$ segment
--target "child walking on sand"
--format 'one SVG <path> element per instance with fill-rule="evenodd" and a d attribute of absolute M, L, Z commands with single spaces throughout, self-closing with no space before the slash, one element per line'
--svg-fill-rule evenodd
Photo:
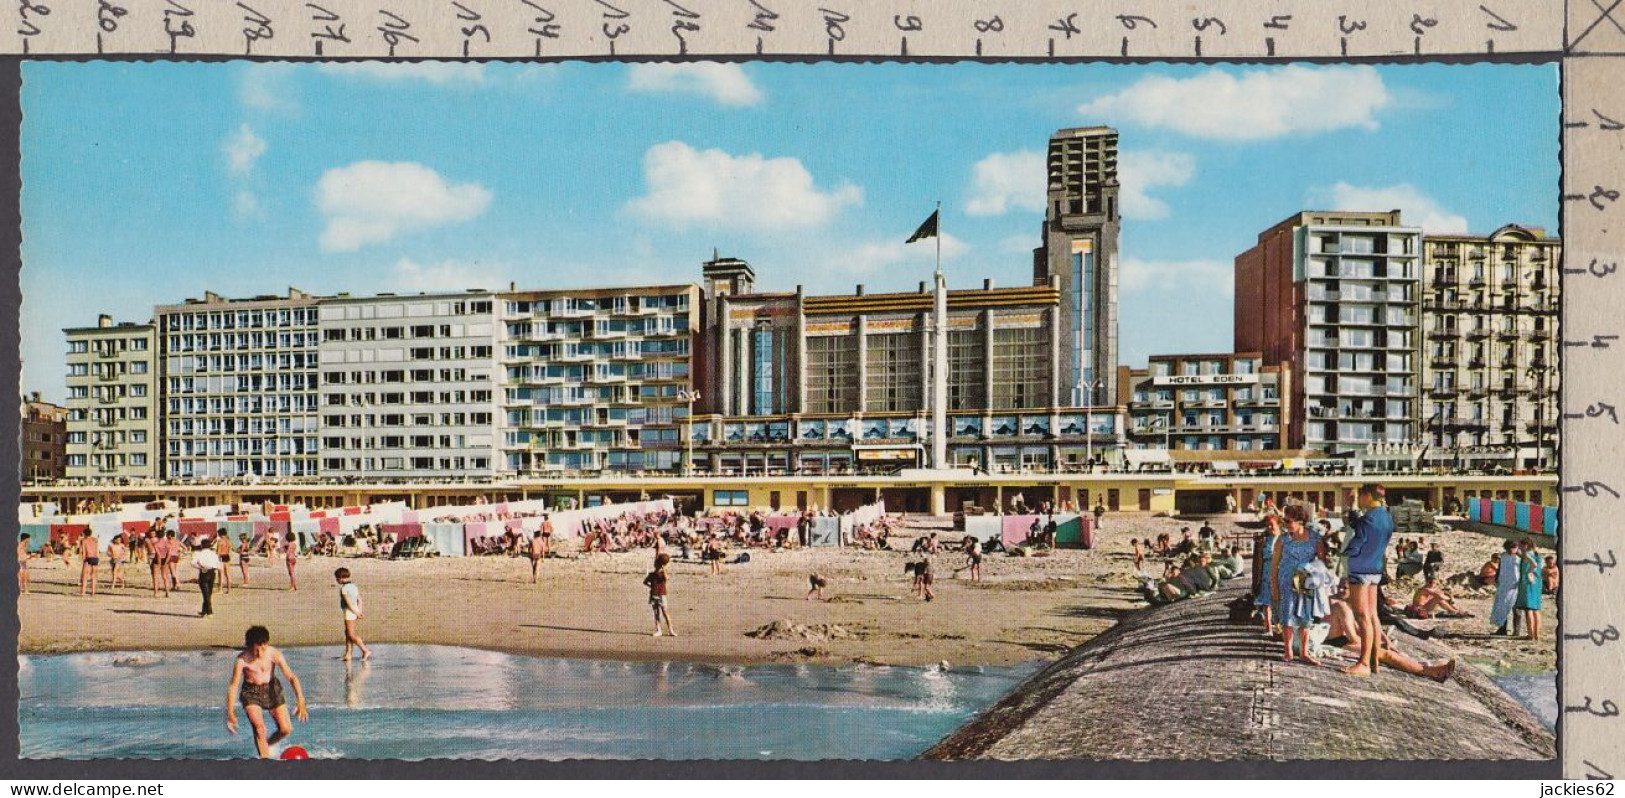
<path fill-rule="evenodd" d="M 662 623 L 664 623 L 665 634 L 676 637 L 667 608 L 668 584 L 668 577 L 665 569 L 671 559 L 669 554 L 659 550 L 658 542 L 654 570 L 645 577 L 643 584 L 649 588 L 649 602 L 653 612 L 656 628 L 651 636 L 658 637 L 662 635 Z"/>
<path fill-rule="evenodd" d="M 828 601 L 824 594 L 824 588 L 828 586 L 828 580 L 824 577 L 816 573 L 809 574 L 809 580 L 810 588 L 805 597 L 806 601 L 812 599 L 815 594 L 819 600 Z"/>
<path fill-rule="evenodd" d="M 18 572 L 18 584 L 20 593 L 29 593 L 29 574 L 28 567 L 29 561 L 34 557 L 29 547 L 29 541 L 32 536 L 28 533 L 22 533 L 17 546 Z"/>
<path fill-rule="evenodd" d="M 281 684 L 276 675 L 278 668 L 285 675 L 295 694 L 296 700 L 295 716 L 303 723 L 309 718 L 301 683 L 289 667 L 281 652 L 269 644 L 269 633 L 265 626 L 253 626 L 246 631 L 243 650 L 235 659 L 226 702 L 227 729 L 234 736 L 237 732 L 236 704 L 240 701 L 252 727 L 256 751 L 260 758 L 270 759 L 272 746 L 292 733 L 292 725 Z M 278 730 L 268 737 L 264 715 L 270 712 Z"/>
<path fill-rule="evenodd" d="M 363 617 L 362 604 L 358 586 L 351 582 L 351 574 L 348 568 L 340 567 L 335 570 L 334 575 L 339 588 L 340 607 L 343 614 L 343 622 L 345 646 L 341 659 L 347 662 L 352 658 L 352 647 L 360 650 L 363 662 L 370 659 L 370 652 L 356 630 L 357 623 Z"/>

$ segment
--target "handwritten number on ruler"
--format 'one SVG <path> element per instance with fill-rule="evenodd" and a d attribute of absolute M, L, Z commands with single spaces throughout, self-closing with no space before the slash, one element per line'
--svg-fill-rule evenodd
<path fill-rule="evenodd" d="M 1001 17 L 996 15 L 986 20 L 977 20 L 973 22 L 973 26 L 978 33 L 986 34 L 989 33 L 999 33 L 1005 30 L 1005 26 Z"/>
<path fill-rule="evenodd" d="M 1590 696 L 1586 696 L 1584 705 L 1562 707 L 1564 712 L 1575 713 L 1582 712 L 1601 717 L 1614 717 L 1619 715 L 1619 710 L 1614 701 L 1606 699 L 1602 700 L 1598 707 L 1593 706 L 1594 699 Z"/>
<path fill-rule="evenodd" d="M 630 18 L 630 13 L 601 0 L 594 0 L 604 9 L 602 16 L 605 21 L 601 26 L 601 30 L 611 43 L 612 53 L 615 40 L 620 36 L 630 32 L 630 25 L 620 21 Z"/>
<path fill-rule="evenodd" d="M 687 54 L 687 48 L 686 33 L 698 32 L 701 28 L 697 21 L 701 15 L 671 0 L 663 0 L 672 9 L 673 21 L 670 29 L 672 34 L 678 41 L 680 54 Z"/>
<path fill-rule="evenodd" d="M 1493 30 L 1504 32 L 1509 32 L 1517 30 L 1518 26 L 1510 22 L 1486 6 L 1482 5 L 1478 8 L 1494 21 L 1486 23 L 1487 27 Z"/>
<path fill-rule="evenodd" d="M 182 38 L 195 38 L 196 32 L 191 20 L 195 13 L 190 9 L 173 0 L 166 0 L 167 6 L 163 13 L 164 29 L 170 40 L 170 54 L 177 53 L 177 41 Z"/>
<path fill-rule="evenodd" d="M 1610 549 L 1606 553 L 1608 561 L 1604 561 L 1602 552 L 1596 553 L 1591 558 L 1579 559 L 1566 559 L 1561 562 L 1565 566 L 1596 565 L 1599 575 L 1605 574 L 1607 570 L 1618 566 L 1618 562 L 1614 552 Z"/>
<path fill-rule="evenodd" d="M 52 13 L 50 7 L 30 0 L 19 0 L 19 35 L 24 36 L 24 52 L 27 54 L 28 38 L 41 34 L 41 30 L 30 16 L 46 17 Z"/>
<path fill-rule="evenodd" d="M 388 46 L 390 56 L 395 56 L 397 46 L 404 41 L 415 43 L 420 42 L 417 37 L 407 32 L 411 29 L 411 24 L 403 18 L 387 10 L 380 9 L 378 13 L 387 18 L 377 28 Z"/>
<path fill-rule="evenodd" d="M 1065 39 L 1069 40 L 1075 34 L 1081 34 L 1081 30 L 1077 26 L 1076 22 L 1077 14 L 1072 12 L 1065 18 L 1056 20 L 1056 22 L 1048 26 L 1048 29 L 1062 33 Z"/>
<path fill-rule="evenodd" d="M 917 32 L 923 30 L 923 23 L 920 17 L 912 15 L 906 16 L 898 15 L 894 17 L 894 25 L 898 30 L 906 33 L 911 32 Z"/>
<path fill-rule="evenodd" d="M 241 2 L 235 4 L 245 12 L 243 19 L 245 26 L 242 30 L 245 41 L 245 54 L 252 54 L 253 43 L 263 39 L 267 40 L 275 37 L 271 19 L 255 9 Z"/>
<path fill-rule="evenodd" d="M 1594 646 L 1599 647 L 1611 642 L 1617 642 L 1620 638 L 1620 633 L 1616 627 L 1610 625 L 1603 629 L 1593 629 L 1585 633 L 1577 634 L 1564 634 L 1563 638 L 1569 640 L 1589 640 Z"/>
<path fill-rule="evenodd" d="M 315 41 L 315 52 L 318 57 L 324 54 L 324 41 L 334 41 L 346 43 L 352 42 L 345 32 L 345 24 L 341 22 L 341 15 L 314 3 L 306 3 L 306 7 L 312 11 L 311 20 L 321 26 L 321 30 L 311 32 L 311 36 Z"/>
<path fill-rule="evenodd" d="M 1618 262 L 1603 262 L 1593 257 L 1587 267 L 1564 269 L 1564 274 L 1589 274 L 1594 277 L 1600 278 L 1609 276 L 1616 272 L 1618 267 Z"/>
<path fill-rule="evenodd" d="M 755 9 L 753 21 L 747 25 L 747 28 L 762 32 L 772 32 L 776 30 L 775 23 L 779 18 L 778 14 L 755 0 L 749 0 L 749 4 Z"/>
<path fill-rule="evenodd" d="M 1582 412 L 1563 413 L 1563 418 L 1574 419 L 1597 418 L 1605 416 L 1613 423 L 1617 425 L 1620 423 L 1615 406 L 1602 402 L 1594 402 Z"/>
<path fill-rule="evenodd" d="M 556 16 L 553 12 L 543 7 L 533 0 L 519 0 L 522 4 L 532 9 L 535 13 L 531 25 L 526 31 L 537 37 L 537 55 L 540 56 L 541 39 L 545 38 L 556 39 L 561 36 L 561 26 L 555 22 Z"/>
<path fill-rule="evenodd" d="M 1596 185 L 1590 194 L 1566 194 L 1561 197 L 1566 201 L 1586 201 L 1597 211 L 1606 210 L 1606 203 L 1616 202 L 1620 197 L 1620 190 L 1607 189 L 1600 185 Z"/>
<path fill-rule="evenodd" d="M 463 45 L 463 54 L 465 58 L 470 56 L 472 40 L 476 36 L 482 36 L 487 44 L 491 42 L 491 33 L 483 21 L 482 14 L 455 0 L 451 3 L 457 10 L 457 19 L 464 22 L 475 23 L 459 29 L 464 38 Z"/>
<path fill-rule="evenodd" d="M 835 43 L 844 40 L 846 33 L 844 25 L 851 21 L 851 17 L 844 13 L 826 8 L 820 8 L 819 11 L 823 16 L 825 22 L 826 36 L 829 41 L 829 50 L 833 53 Z"/>
<path fill-rule="evenodd" d="M 1597 481 L 1586 481 L 1579 485 L 1563 486 L 1561 490 L 1568 493 L 1583 492 L 1588 497 L 1594 498 L 1605 492 L 1614 499 L 1620 498 L 1620 493 L 1605 483 Z"/>

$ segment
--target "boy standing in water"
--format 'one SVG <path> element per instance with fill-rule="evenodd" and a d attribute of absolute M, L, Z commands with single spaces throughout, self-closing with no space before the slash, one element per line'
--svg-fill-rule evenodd
<path fill-rule="evenodd" d="M 656 556 L 654 564 L 654 570 L 647 575 L 642 583 L 649 588 L 649 602 L 653 612 L 655 623 L 655 629 L 652 636 L 657 637 L 662 636 L 662 623 L 664 623 L 665 634 L 675 637 L 667 606 L 668 578 L 665 570 L 671 559 L 670 555 L 662 550 L 660 538 L 656 535 Z"/>
<path fill-rule="evenodd" d="M 241 701 L 255 735 L 255 747 L 260 758 L 271 758 L 270 747 L 291 734 L 292 726 L 280 681 L 276 678 L 276 669 L 280 669 L 293 689 L 296 697 L 296 716 L 301 723 L 309 720 L 301 683 L 289 667 L 282 653 L 269 645 L 269 633 L 265 626 L 253 626 L 246 631 L 243 651 L 235 658 L 233 672 L 229 683 L 226 707 L 228 732 L 237 733 L 236 704 Z M 277 731 L 267 737 L 264 714 L 268 710 L 277 724 Z"/>
<path fill-rule="evenodd" d="M 363 615 L 359 587 L 350 581 L 351 575 L 348 568 L 341 567 L 335 570 L 334 576 L 339 586 L 340 606 L 343 613 L 345 642 L 345 647 L 341 659 L 347 662 L 351 659 L 353 646 L 361 651 L 363 661 L 370 659 L 370 651 L 356 632 L 356 625 Z"/>

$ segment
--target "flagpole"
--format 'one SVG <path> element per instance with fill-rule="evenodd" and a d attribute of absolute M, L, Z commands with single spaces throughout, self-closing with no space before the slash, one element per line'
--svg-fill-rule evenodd
<path fill-rule="evenodd" d="M 941 202 L 938 201 L 935 216 L 937 220 L 936 241 L 936 263 L 934 297 L 934 324 L 932 392 L 932 469 L 944 469 L 948 467 L 947 444 L 948 433 L 946 416 L 948 359 L 947 354 L 947 296 L 946 283 L 941 266 L 942 225 L 940 216 Z M 934 507 L 933 512 L 940 515 L 943 511 L 943 507 Z M 938 500 L 933 495 L 933 504 Z"/>

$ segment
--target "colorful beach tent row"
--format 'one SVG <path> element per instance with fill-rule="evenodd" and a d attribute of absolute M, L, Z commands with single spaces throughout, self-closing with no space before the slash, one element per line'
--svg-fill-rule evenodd
<path fill-rule="evenodd" d="M 1557 508 L 1537 504 L 1470 497 L 1467 501 L 1467 517 L 1473 521 L 1507 527 L 1534 534 L 1557 535 L 1559 522 Z"/>

